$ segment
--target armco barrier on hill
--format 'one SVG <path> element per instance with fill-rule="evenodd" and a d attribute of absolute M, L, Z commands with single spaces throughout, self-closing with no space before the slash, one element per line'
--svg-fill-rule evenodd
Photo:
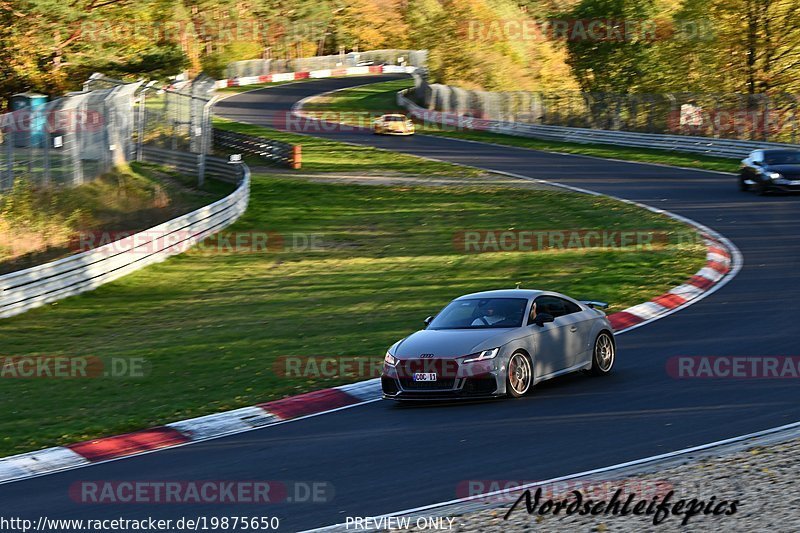
<path fill-rule="evenodd" d="M 132 236 L 125 247 L 112 243 L 56 261 L 0 276 L 0 318 L 10 317 L 63 298 L 92 290 L 99 286 L 183 251 L 193 242 L 197 242 L 220 231 L 238 219 L 246 210 L 249 199 L 250 171 L 245 164 L 231 165 L 220 159 L 208 157 L 209 173 L 238 183 L 236 190 L 228 196 L 216 202 L 142 232 L 142 237 Z M 168 160 L 162 150 L 150 149 L 144 151 L 144 159 L 173 166 L 187 172 L 197 172 L 197 154 L 182 154 L 174 151 Z M 164 238 L 175 234 L 175 239 Z"/>

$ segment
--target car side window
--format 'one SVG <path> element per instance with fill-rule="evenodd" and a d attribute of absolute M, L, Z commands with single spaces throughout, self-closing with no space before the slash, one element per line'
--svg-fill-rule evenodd
<path fill-rule="evenodd" d="M 566 310 L 566 314 L 570 314 L 582 311 L 582 309 L 576 304 L 567 300 L 563 300 L 565 304 Z"/>
<path fill-rule="evenodd" d="M 551 315 L 556 318 L 577 312 L 581 310 L 579 306 L 571 302 L 561 298 L 553 296 L 540 296 L 535 300 L 536 308 L 536 313 L 546 313 Z M 533 319 L 533 309 L 529 318 L 528 323 L 532 323 Z"/>
<path fill-rule="evenodd" d="M 756 151 L 752 153 L 751 157 L 751 161 L 754 163 L 760 163 L 764 161 L 764 152 L 762 151 Z"/>

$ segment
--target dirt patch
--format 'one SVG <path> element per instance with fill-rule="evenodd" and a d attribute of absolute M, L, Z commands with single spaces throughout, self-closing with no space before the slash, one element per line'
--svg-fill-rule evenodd
<path fill-rule="evenodd" d="M 381 186 L 416 185 L 436 187 L 453 186 L 469 186 L 480 185 L 504 187 L 512 187 L 539 190 L 556 190 L 561 188 L 545 183 L 521 179 L 494 173 L 486 173 L 480 176 L 467 178 L 459 176 L 436 176 L 432 177 L 409 174 L 384 172 L 380 173 L 306 173 L 269 167 L 252 167 L 253 173 L 278 174 L 283 177 L 300 179 L 320 183 L 339 183 Z"/>

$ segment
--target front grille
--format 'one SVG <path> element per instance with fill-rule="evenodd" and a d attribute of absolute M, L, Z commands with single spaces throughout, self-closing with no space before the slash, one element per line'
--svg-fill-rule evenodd
<path fill-rule="evenodd" d="M 406 390 L 435 390 L 452 389 L 455 382 L 455 378 L 449 378 L 439 379 L 434 382 L 423 382 L 413 381 L 413 378 L 409 377 L 400 378 L 401 387 Z"/>
<path fill-rule="evenodd" d="M 398 393 L 398 388 L 395 380 L 389 377 L 383 376 L 381 379 L 381 384 L 383 393 L 389 395 L 394 395 Z"/>
<path fill-rule="evenodd" d="M 403 360 L 398 364 L 397 370 L 401 387 L 406 390 L 433 390 L 452 389 L 455 383 L 459 366 L 457 361 L 452 359 L 443 359 L 422 358 Z M 431 382 L 417 382 L 413 380 L 414 373 L 437 373 L 437 381 Z"/>

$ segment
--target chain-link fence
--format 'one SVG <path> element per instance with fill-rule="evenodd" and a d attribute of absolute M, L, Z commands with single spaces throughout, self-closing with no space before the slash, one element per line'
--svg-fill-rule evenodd
<path fill-rule="evenodd" d="M 211 107 L 214 101 L 213 95 L 215 80 L 205 75 L 201 75 L 190 82 L 186 82 L 165 88 L 157 88 L 151 85 L 145 86 L 138 96 L 136 147 L 136 158 L 141 160 L 142 147 L 146 145 L 183 152 L 208 153 L 211 149 Z"/>
<path fill-rule="evenodd" d="M 446 85 L 428 83 L 425 71 L 415 75 L 414 101 L 429 109 L 510 122 L 652 133 L 677 134 L 746 140 L 774 141 L 796 144 L 800 139 L 800 94 L 745 94 L 645 93 L 636 94 L 569 92 L 495 92 L 466 90 Z"/>
<path fill-rule="evenodd" d="M 360 52 L 284 60 L 274 59 L 266 59 L 239 61 L 231 63 L 226 67 L 226 78 L 231 79 L 242 77 L 257 76 L 290 72 L 305 72 L 320 70 L 384 64 L 420 67 L 425 66 L 427 58 L 427 50 L 402 50 L 392 49 Z"/>
<path fill-rule="evenodd" d="M 51 184 L 77 185 L 109 171 L 114 165 L 127 159 L 132 150 L 133 110 L 135 93 L 142 83 L 137 82 L 103 89 L 78 92 L 40 105 L 31 105 L 0 116 L 0 190 L 11 188 L 16 178 L 25 178 L 38 185 Z"/>
<path fill-rule="evenodd" d="M 128 83 L 95 74 L 84 85 L 84 90 L 47 102 L 37 103 L 32 96 L 20 95 L 20 109 L 0 116 L 0 191 L 11 188 L 15 180 L 23 179 L 37 186 L 54 184 L 71 186 L 84 183 L 112 170 L 115 166 L 141 157 L 143 145 L 148 145 L 178 151 L 205 154 L 211 151 L 211 110 L 215 80 L 205 75 L 175 87 L 158 88 L 152 83 L 146 85 L 142 82 Z M 203 158 L 198 158 L 198 170 L 202 171 Z M 44 101 L 42 95 L 35 96 Z"/>

